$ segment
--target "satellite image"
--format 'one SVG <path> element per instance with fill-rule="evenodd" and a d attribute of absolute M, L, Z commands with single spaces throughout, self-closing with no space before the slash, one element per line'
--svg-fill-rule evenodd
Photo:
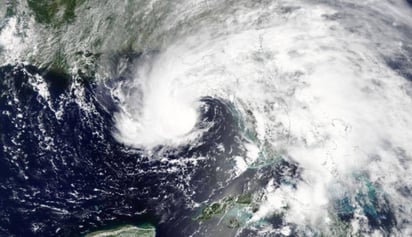
<path fill-rule="evenodd" d="M 412 0 L 0 0 L 0 237 L 328 237 L 412 237 Z"/>

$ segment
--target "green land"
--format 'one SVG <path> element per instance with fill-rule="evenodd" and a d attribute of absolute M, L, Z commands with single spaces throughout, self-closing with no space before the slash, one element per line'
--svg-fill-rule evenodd
<path fill-rule="evenodd" d="M 155 228 L 152 226 L 146 225 L 148 226 L 140 226 L 140 227 L 129 225 L 125 225 L 127 226 L 122 226 L 117 228 L 105 230 L 98 231 L 87 234 L 85 237 L 154 237 L 155 235 Z"/>

